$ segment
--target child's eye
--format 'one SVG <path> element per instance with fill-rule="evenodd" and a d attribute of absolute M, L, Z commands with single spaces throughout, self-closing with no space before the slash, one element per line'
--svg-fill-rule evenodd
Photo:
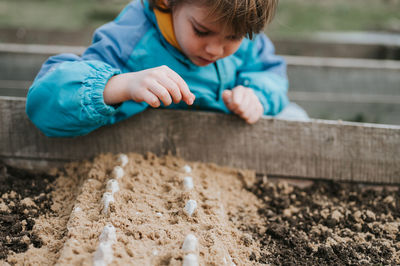
<path fill-rule="evenodd" d="M 198 30 L 197 28 L 193 26 L 193 29 L 196 35 L 200 37 L 203 37 L 208 35 L 210 33 L 206 31 L 206 32 Z"/>

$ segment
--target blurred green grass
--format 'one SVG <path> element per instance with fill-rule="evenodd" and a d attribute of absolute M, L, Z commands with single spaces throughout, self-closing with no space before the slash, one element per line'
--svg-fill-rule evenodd
<path fill-rule="evenodd" d="M 400 32 L 400 0 L 394 0 L 305 0 L 284 0 L 279 2 L 278 11 L 274 20 L 267 30 L 270 34 L 277 35 L 295 35 L 315 32 L 318 31 L 391 31 Z"/>
<path fill-rule="evenodd" d="M 320 31 L 357 31 L 361 30 L 386 31 L 395 31 L 400 32 L 400 0 L 312 0 L 280 0 L 276 18 L 267 30 L 271 35 L 280 36 L 304 34 Z M 23 27 L 29 29 L 57 30 L 76 31 L 82 29 L 93 29 L 113 19 L 129 1 L 125 0 L 0 0 L 0 28 L 16 28 Z"/>
<path fill-rule="evenodd" d="M 107 1 L 91 0 L 4 0 L 0 0 L 0 27 L 5 28 L 17 28 L 22 27 L 28 29 L 57 30 L 76 31 L 82 29 L 95 28 L 113 19 L 124 7 L 130 1 L 120 0 Z"/>

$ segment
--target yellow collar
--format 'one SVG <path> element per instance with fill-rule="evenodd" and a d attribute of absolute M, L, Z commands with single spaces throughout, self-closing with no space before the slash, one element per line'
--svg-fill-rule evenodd
<path fill-rule="evenodd" d="M 174 31 L 172 17 L 171 13 L 169 13 L 163 12 L 154 7 L 154 11 L 158 25 L 159 28 L 163 36 L 167 41 L 169 43 L 176 48 L 181 51 L 181 49 L 176 39 L 176 37 Z"/>

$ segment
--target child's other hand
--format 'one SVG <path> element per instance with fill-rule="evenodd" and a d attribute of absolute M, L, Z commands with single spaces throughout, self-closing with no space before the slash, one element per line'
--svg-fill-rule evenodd
<path fill-rule="evenodd" d="M 191 93 L 185 81 L 175 72 L 166 66 L 161 66 L 159 67 L 153 68 L 137 72 L 126 73 L 114 76 L 108 82 L 103 94 L 105 103 L 108 104 L 113 104 L 123 102 L 129 100 L 133 100 L 137 102 L 145 102 L 155 108 L 159 107 L 162 101 L 165 106 L 169 106 L 172 102 L 179 103 L 182 99 L 187 105 L 192 105 L 195 99 L 195 95 Z"/>
<path fill-rule="evenodd" d="M 248 123 L 252 124 L 258 121 L 264 112 L 263 107 L 258 98 L 252 89 L 242 86 L 238 86 L 231 90 L 225 90 L 222 95 L 224 102 L 228 109 L 238 115 Z"/>

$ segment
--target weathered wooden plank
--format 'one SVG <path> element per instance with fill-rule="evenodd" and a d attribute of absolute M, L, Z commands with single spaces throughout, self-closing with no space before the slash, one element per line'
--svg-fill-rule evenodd
<path fill-rule="evenodd" d="M 286 56 L 288 67 L 288 74 L 291 86 L 290 91 L 317 92 L 345 93 L 349 94 L 353 93 L 372 94 L 399 95 L 400 83 L 400 62 L 394 61 L 385 61 L 357 59 L 317 58 L 303 57 L 292 57 Z"/>
<path fill-rule="evenodd" d="M 14 53 L 4 53 L 0 52 L 0 80 L 32 80 L 32 82 L 40 69 L 42 64 L 46 61 L 49 55 L 38 54 Z"/>
<path fill-rule="evenodd" d="M 295 91 L 293 92 L 289 92 L 289 96 L 295 99 L 306 101 L 331 102 L 356 103 L 367 103 L 390 104 L 400 104 L 400 95 L 374 94 L 349 93 L 337 92 L 303 92 L 305 91 L 299 92 Z"/>
<path fill-rule="evenodd" d="M 277 39 L 273 41 L 276 48 L 277 53 L 281 54 L 305 56 L 328 57 L 357 58 L 383 59 L 392 60 L 396 60 L 400 59 L 400 46 L 395 44 L 375 43 L 365 43 L 361 42 L 355 43 L 351 43 L 344 40 L 335 43 L 333 40 L 317 40 L 312 38 L 310 39 Z M 379 42 L 379 38 L 375 39 Z"/>
<path fill-rule="evenodd" d="M 318 96 L 306 98 L 296 93 L 289 93 L 289 98 L 306 110 L 310 117 L 331 120 L 337 120 L 374 123 L 387 124 L 400 125 L 400 102 L 394 103 L 390 101 L 383 103 L 384 98 L 376 102 L 367 102 L 368 98 L 363 98 L 361 94 L 357 101 L 351 102 L 350 100 L 358 95 L 348 95 L 349 101 L 339 101 L 333 97 L 332 99 L 327 99 Z M 395 95 L 392 99 L 396 99 Z"/>
<path fill-rule="evenodd" d="M 33 44 L 31 43 L 40 44 L 47 44 L 70 45 L 88 45 L 91 43 L 94 30 L 89 28 L 81 29 L 76 31 L 64 30 L 54 30 L 52 29 L 48 30 L 28 28 L 19 28 L 21 27 L 13 28 L 8 27 L 4 28 L 0 28 L 0 42 L 5 43 L 18 43 Z"/>
<path fill-rule="evenodd" d="M 22 97 L 26 97 L 28 90 L 32 83 L 32 81 L 11 80 L 0 80 L 0 96 L 5 96 Z"/>
<path fill-rule="evenodd" d="M 251 126 L 246 124 L 235 116 L 204 112 L 161 110 L 149 110 L 120 123 L 100 129 L 86 136 L 72 139 L 50 139 L 41 134 L 31 123 L 25 115 L 25 100 L 21 98 L 1 98 L 0 103 L 0 158 L 19 160 L 64 161 L 90 158 L 101 152 L 136 152 L 141 153 L 152 152 L 159 155 L 165 154 L 169 151 L 190 160 L 216 163 L 235 167 L 255 169 L 257 172 L 277 176 L 308 178 L 319 178 L 363 182 L 400 184 L 400 126 L 394 126 L 314 120 L 308 122 L 288 121 L 269 118 L 264 118 L 256 124 Z"/>
<path fill-rule="evenodd" d="M 80 54 L 84 52 L 85 48 L 83 47 L 69 46 L 51 45 L 19 44 L 8 44 L 0 43 L 0 79 L 5 80 L 33 80 L 39 71 L 42 64 L 51 56 L 56 54 L 67 53 Z"/>

